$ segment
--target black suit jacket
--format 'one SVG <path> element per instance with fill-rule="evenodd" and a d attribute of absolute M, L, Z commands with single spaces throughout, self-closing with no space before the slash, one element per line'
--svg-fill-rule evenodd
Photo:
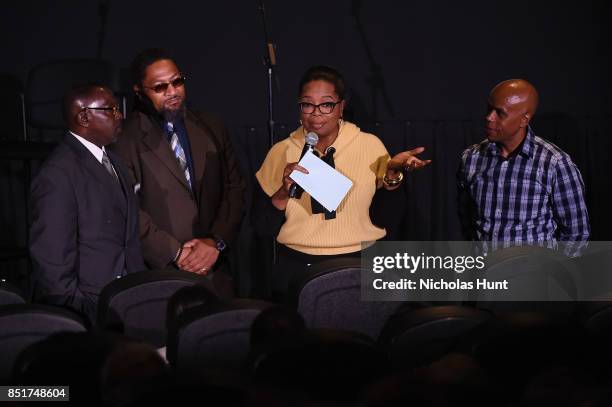
<path fill-rule="evenodd" d="M 138 186 L 138 194 L 140 206 L 140 232 L 145 260 L 151 268 L 163 268 L 173 261 L 181 243 L 194 238 L 216 235 L 231 244 L 238 232 L 245 204 L 245 184 L 240 174 L 229 137 L 223 124 L 211 116 L 188 110 L 184 118 L 185 126 L 190 143 L 194 170 L 193 193 L 189 188 L 183 172 L 159 124 L 152 116 L 138 111 L 131 113 L 125 123 L 118 142 L 110 147 L 127 162 L 134 184 Z"/>
<path fill-rule="evenodd" d="M 83 144 L 70 134 L 66 134 L 64 139 L 43 164 L 31 187 L 32 213 L 30 232 L 30 250 L 33 266 L 36 299 L 53 304 L 65 304 L 93 318 L 99 293 L 105 285 L 124 274 L 145 269 L 138 234 L 138 207 L 135 194 L 126 169 L 118 157 L 111 152 L 107 152 L 120 180 L 120 185 Z"/>

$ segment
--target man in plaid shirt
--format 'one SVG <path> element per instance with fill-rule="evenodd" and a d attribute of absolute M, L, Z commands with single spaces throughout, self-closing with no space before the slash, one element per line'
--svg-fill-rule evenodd
<path fill-rule="evenodd" d="M 483 242 L 483 252 L 518 244 L 536 244 L 555 249 L 561 244 L 566 255 L 577 256 L 586 244 L 590 231 L 588 215 L 584 197 L 584 185 L 579 170 L 568 155 L 555 145 L 535 135 L 529 125 L 538 105 L 538 94 L 535 88 L 525 80 L 515 79 L 502 82 L 493 88 L 489 96 L 485 127 L 487 139 L 463 151 L 458 178 L 460 217 L 466 239 Z"/>

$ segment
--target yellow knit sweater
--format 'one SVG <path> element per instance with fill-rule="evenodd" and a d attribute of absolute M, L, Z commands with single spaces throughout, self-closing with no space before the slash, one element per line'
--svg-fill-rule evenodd
<path fill-rule="evenodd" d="M 386 231 L 373 225 L 369 216 L 369 208 L 376 189 L 381 186 L 381 180 L 386 171 L 389 155 L 381 141 L 374 135 L 361 132 L 359 128 L 352 123 L 344 122 L 333 145 L 336 149 L 334 160 L 336 169 L 352 181 L 353 186 L 337 209 L 335 219 L 325 220 L 323 214 L 311 214 L 311 196 L 303 192 L 301 199 L 289 199 L 285 212 L 286 221 L 282 226 L 277 237 L 278 242 L 298 251 L 313 255 L 330 255 L 354 252 L 362 249 L 362 242 L 372 242 L 385 236 Z M 272 196 L 282 185 L 283 170 L 288 162 L 298 162 L 304 145 L 305 131 L 301 126 L 287 138 L 275 144 L 268 153 L 256 176 L 263 190 L 268 196 Z"/>

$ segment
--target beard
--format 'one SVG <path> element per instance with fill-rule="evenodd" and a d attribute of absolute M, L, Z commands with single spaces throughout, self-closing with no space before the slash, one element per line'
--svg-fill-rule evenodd
<path fill-rule="evenodd" d="M 173 122 L 178 118 L 183 118 L 185 114 L 185 104 L 184 99 L 179 106 L 175 109 L 165 109 L 167 108 L 162 109 L 159 113 L 164 119 L 167 122 Z"/>
<path fill-rule="evenodd" d="M 138 111 L 143 113 L 154 118 L 161 123 L 171 121 L 172 123 L 176 119 L 180 117 L 184 117 L 186 112 L 186 105 L 184 100 L 178 108 L 173 110 L 167 109 L 162 109 L 161 111 L 157 111 L 151 101 L 147 96 L 141 94 L 136 97 L 134 106 L 132 111 Z"/>

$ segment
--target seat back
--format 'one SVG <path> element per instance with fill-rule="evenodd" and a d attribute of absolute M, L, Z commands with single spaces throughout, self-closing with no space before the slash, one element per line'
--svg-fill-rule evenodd
<path fill-rule="evenodd" d="M 157 347 L 163 346 L 166 340 L 166 321 L 167 305 L 170 298 L 180 288 L 197 284 L 209 284 L 209 280 L 204 277 L 191 273 L 172 270 L 165 270 L 161 271 L 146 271 L 129 274 L 108 284 L 101 292 L 98 305 L 97 325 L 104 329 L 118 330 L 127 336 L 145 341 Z"/>
<path fill-rule="evenodd" d="M 580 281 L 576 278 L 575 267 L 561 252 L 541 247 L 525 245 L 505 248 L 494 251 L 486 259 L 486 267 L 481 276 L 489 282 L 502 281 L 507 281 L 508 290 L 479 290 L 477 300 L 477 307 L 501 314 L 516 312 L 542 312 L 559 315 L 560 317 L 571 316 L 577 311 L 574 302 L 581 292 Z"/>
<path fill-rule="evenodd" d="M 361 296 L 361 261 L 357 258 L 345 258 L 321 262 L 315 266 L 304 275 L 298 276 L 290 282 L 290 299 L 297 307 L 299 313 L 304 317 L 306 324 L 309 328 L 324 328 L 350 330 L 364 333 L 373 339 L 377 338 L 381 329 L 387 318 L 401 306 L 401 302 L 385 301 L 362 301 Z"/>
<path fill-rule="evenodd" d="M 25 294 L 19 288 L 14 285 L 3 280 L 0 280 L 0 306 L 12 304 L 24 304 L 27 302 Z"/>
<path fill-rule="evenodd" d="M 15 304 L 0 306 L 0 381 L 10 377 L 15 360 L 21 351 L 32 344 L 46 338 L 52 334 L 60 332 L 83 332 L 87 330 L 85 321 L 75 313 L 62 308 L 36 304 Z"/>
<path fill-rule="evenodd" d="M 168 333 L 167 354 L 168 361 L 181 371 L 197 371 L 207 369 L 240 369 L 245 367 L 250 349 L 250 331 L 252 323 L 262 310 L 275 305 L 264 301 L 245 299 L 236 299 L 222 302 L 205 304 L 188 309 L 181 315 L 175 328 Z"/>
<path fill-rule="evenodd" d="M 166 323 L 167 331 L 176 331 L 176 327 L 183 313 L 192 308 L 206 304 L 210 304 L 217 303 L 221 301 L 210 289 L 200 284 L 179 288 L 170 298 L 167 305 L 167 310 Z"/>
<path fill-rule="evenodd" d="M 381 332 L 379 343 L 386 351 L 389 359 L 395 366 L 404 367 L 422 366 L 455 349 L 457 345 L 491 320 L 492 316 L 489 312 L 465 306 L 450 305 L 448 306 L 433 306 L 416 309 L 412 308 L 405 308 L 391 316 Z"/>
<path fill-rule="evenodd" d="M 610 338 L 612 337 L 612 302 L 608 301 L 594 301 L 590 302 L 585 302 L 580 305 L 582 322 L 586 330 L 592 335 Z"/>

